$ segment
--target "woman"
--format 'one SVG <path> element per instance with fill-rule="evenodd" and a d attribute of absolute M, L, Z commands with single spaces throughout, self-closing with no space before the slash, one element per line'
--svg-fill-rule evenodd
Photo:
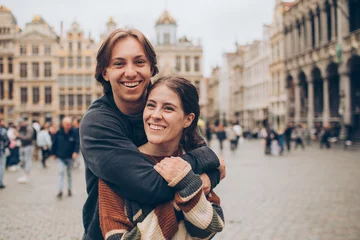
<path fill-rule="evenodd" d="M 48 124 L 44 124 L 41 128 L 37 136 L 37 146 L 41 149 L 42 155 L 42 161 L 43 168 L 47 168 L 46 163 L 47 158 L 50 156 L 50 151 L 52 144 L 51 137 L 48 130 Z"/>
<path fill-rule="evenodd" d="M 156 54 L 149 40 L 139 31 L 132 29 L 117 29 L 108 36 L 98 51 L 95 78 L 104 88 L 104 96 L 93 102 L 82 119 L 80 127 L 80 135 L 81 149 L 85 164 L 87 192 L 88 196 L 83 208 L 84 240 L 98 240 L 103 238 L 99 222 L 98 199 L 98 179 L 104 180 L 110 188 L 120 196 L 144 204 L 151 204 L 155 205 L 174 199 L 175 190 L 169 186 L 154 169 L 152 160 L 139 152 L 138 147 L 147 142 L 142 117 L 143 112 L 146 102 L 146 97 L 150 84 L 150 78 L 158 73 Z M 224 165 L 220 165 L 219 160 L 212 150 L 206 147 L 201 147 L 181 156 L 191 164 L 193 171 L 197 174 L 206 173 L 210 180 L 204 180 L 207 186 L 215 187 L 225 174 Z M 181 161 L 180 157 L 167 164 L 175 168 L 177 161 Z M 220 166 L 222 171 L 216 170 Z"/>
<path fill-rule="evenodd" d="M 157 205 L 155 208 L 122 198 L 112 191 L 103 180 L 99 180 L 99 206 L 100 224 L 104 239 L 122 239 L 189 239 L 193 237 L 199 239 L 211 237 L 224 228 L 224 220 L 219 198 L 212 192 L 206 197 L 202 188 L 202 181 L 199 175 L 194 174 L 189 163 L 183 160 L 178 161 L 176 169 L 169 167 L 169 163 L 175 160 L 171 158 L 162 158 L 172 156 L 179 156 L 185 151 L 190 151 L 205 144 L 203 140 L 198 134 L 197 123 L 200 114 L 199 99 L 196 89 L 188 80 L 176 77 L 164 77 L 155 82 L 150 89 L 148 99 L 144 110 L 143 121 L 148 142 L 140 146 L 138 150 L 153 160 L 157 172 L 167 181 L 168 185 L 177 191 L 173 201 Z"/>

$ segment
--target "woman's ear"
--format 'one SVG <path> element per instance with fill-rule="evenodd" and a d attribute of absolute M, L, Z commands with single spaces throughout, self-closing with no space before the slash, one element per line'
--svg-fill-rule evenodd
<path fill-rule="evenodd" d="M 103 78 L 107 81 L 109 81 L 109 79 L 106 69 L 104 69 L 102 73 Z"/>
<path fill-rule="evenodd" d="M 195 117 L 195 114 L 193 113 L 191 113 L 187 115 L 185 121 L 184 128 L 185 128 L 189 127 L 192 123 Z"/>

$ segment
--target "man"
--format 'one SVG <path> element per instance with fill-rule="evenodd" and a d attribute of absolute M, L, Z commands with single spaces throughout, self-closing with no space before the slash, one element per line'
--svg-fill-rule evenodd
<path fill-rule="evenodd" d="M 59 191 L 57 197 L 62 199 L 63 191 L 63 186 L 65 169 L 66 169 L 68 181 L 68 196 L 72 196 L 72 181 L 71 168 L 73 159 L 77 157 L 79 150 L 79 142 L 76 134 L 72 127 L 72 120 L 68 117 L 64 117 L 61 123 L 61 127 L 55 135 L 54 140 L 52 147 L 52 154 L 54 155 L 54 159 L 57 159 L 59 170 L 58 189 Z"/>
<path fill-rule="evenodd" d="M 21 142 L 20 151 L 19 149 L 20 159 L 21 163 L 24 169 L 24 175 L 21 177 L 17 179 L 18 183 L 30 183 L 30 175 L 32 164 L 33 153 L 34 149 L 33 140 L 34 131 L 33 127 L 29 124 L 28 123 L 26 119 L 21 118 L 19 122 L 19 130 L 17 136 L 17 137 Z"/>
<path fill-rule="evenodd" d="M 6 161 L 6 159 L 5 148 L 8 147 L 9 143 L 10 143 L 9 139 L 7 135 L 7 131 L 5 127 L 4 128 L 4 124 L 3 120 L 0 120 L 0 189 L 6 188 L 5 187 L 5 185 L 3 183 L 4 172 Z"/>
<path fill-rule="evenodd" d="M 234 149 L 237 149 L 239 141 L 239 140 L 242 136 L 243 133 L 242 128 L 239 124 L 239 123 L 240 122 L 236 121 L 233 127 L 234 130 L 237 136 L 236 143 L 236 148 Z"/>
<path fill-rule="evenodd" d="M 84 158 L 86 169 L 86 180 L 88 197 L 83 209 L 83 222 L 85 231 L 83 239 L 103 239 L 100 228 L 98 202 L 98 180 L 102 179 L 115 193 L 127 199 L 136 201 L 142 204 L 153 204 L 173 200 L 175 192 L 154 169 L 152 161 L 138 151 L 137 146 L 144 144 L 147 140 L 145 135 L 142 114 L 146 101 L 147 89 L 151 83 L 150 78 L 158 73 L 156 54 L 148 39 L 139 31 L 132 29 L 128 30 L 118 29 L 109 35 L 98 51 L 95 78 L 102 84 L 104 91 L 104 96 L 93 102 L 81 122 L 80 131 L 81 150 Z M 205 186 L 209 186 L 211 181 L 211 187 L 216 186 L 225 173 L 223 164 L 221 165 L 217 157 L 210 149 L 203 147 L 181 156 L 190 163 L 195 173 L 200 174 L 206 171 L 207 175 L 202 178 Z M 221 166 L 221 176 L 217 169 Z"/>
<path fill-rule="evenodd" d="M 292 123 L 290 123 L 287 125 L 287 129 L 286 127 L 284 134 L 287 147 L 288 152 L 290 152 L 291 148 L 291 144 L 293 128 L 294 128 Z"/>

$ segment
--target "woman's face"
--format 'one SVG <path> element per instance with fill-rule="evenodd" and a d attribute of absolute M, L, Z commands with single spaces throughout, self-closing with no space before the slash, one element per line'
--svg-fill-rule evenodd
<path fill-rule="evenodd" d="M 127 37 L 117 41 L 112 50 L 110 61 L 108 66 L 103 74 L 104 79 L 110 82 L 114 98 L 117 103 L 128 104 L 138 103 L 145 100 L 146 95 L 146 91 L 149 84 L 152 73 L 151 69 L 151 65 L 145 54 L 143 47 L 137 39 L 133 37 Z"/>
<path fill-rule="evenodd" d="M 144 111 L 143 116 L 145 131 L 149 142 L 153 144 L 164 144 L 167 146 L 175 146 L 179 144 L 183 130 L 190 125 L 194 118 L 194 114 L 185 115 L 182 106 L 181 101 L 178 95 L 164 84 L 162 84 L 153 89 L 149 95 Z"/>

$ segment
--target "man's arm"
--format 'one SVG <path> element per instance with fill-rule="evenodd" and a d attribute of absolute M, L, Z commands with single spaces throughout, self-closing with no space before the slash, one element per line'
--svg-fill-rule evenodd
<path fill-rule="evenodd" d="M 120 122 L 112 113 L 107 110 L 98 110 L 87 113 L 81 123 L 80 134 L 81 149 L 87 166 L 94 175 L 107 182 L 113 191 L 122 197 L 142 203 L 151 204 L 172 200 L 174 196 L 174 189 L 167 186 L 167 182 L 154 170 L 154 163 L 144 155 L 140 153 L 135 145 L 126 134 L 126 123 Z M 212 166 L 218 166 L 218 158 L 206 160 L 216 163 L 208 164 L 201 156 L 207 151 L 203 150 L 194 153 L 188 157 L 184 156 L 189 162 L 196 172 L 204 172 L 204 168 L 208 168 Z"/>

